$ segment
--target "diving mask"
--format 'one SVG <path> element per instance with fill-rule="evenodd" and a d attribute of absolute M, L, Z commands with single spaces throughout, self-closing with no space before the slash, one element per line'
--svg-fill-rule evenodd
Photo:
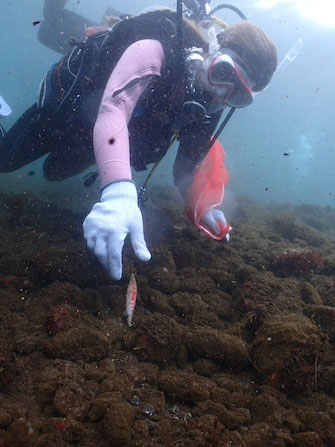
<path fill-rule="evenodd" d="M 221 98 L 224 103 L 231 107 L 238 108 L 244 107 L 249 105 L 253 102 L 254 94 L 252 88 L 253 84 L 246 72 L 233 58 L 229 53 L 234 53 L 228 49 L 228 52 L 223 52 L 221 51 L 210 60 L 207 69 L 207 77 L 206 82 L 210 87 L 214 88 L 215 95 Z"/>

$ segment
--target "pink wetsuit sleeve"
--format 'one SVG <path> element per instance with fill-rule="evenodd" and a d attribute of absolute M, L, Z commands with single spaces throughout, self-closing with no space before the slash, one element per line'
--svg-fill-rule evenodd
<path fill-rule="evenodd" d="M 147 86 L 152 76 L 160 76 L 164 57 L 163 47 L 159 41 L 146 39 L 138 41 L 129 46 L 123 54 L 114 69 L 108 81 L 103 95 L 93 133 L 93 141 L 95 157 L 101 180 L 102 187 L 114 181 L 122 179 L 131 179 L 130 154 L 128 128 L 128 123 L 139 97 Z"/>

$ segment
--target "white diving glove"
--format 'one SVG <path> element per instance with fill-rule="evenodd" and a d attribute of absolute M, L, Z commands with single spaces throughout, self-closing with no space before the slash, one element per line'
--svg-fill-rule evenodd
<path fill-rule="evenodd" d="M 122 251 L 126 236 L 130 234 L 132 245 L 136 256 L 142 261 L 150 261 L 151 255 L 147 248 L 144 238 L 142 214 L 138 206 L 138 200 L 136 188 L 132 181 L 122 180 L 113 183 L 105 188 L 102 192 L 101 201 L 95 204 L 83 223 L 84 234 L 88 247 L 97 257 L 101 263 L 108 271 L 113 279 L 118 280 L 122 277 Z"/>
<path fill-rule="evenodd" d="M 227 221 L 222 211 L 215 208 L 211 208 L 202 216 L 201 220 L 209 227 L 218 235 L 221 233 L 219 226 L 217 221 L 222 222 L 225 226 L 227 223 Z M 229 232 L 226 236 L 226 239 L 229 243 L 230 237 Z"/>

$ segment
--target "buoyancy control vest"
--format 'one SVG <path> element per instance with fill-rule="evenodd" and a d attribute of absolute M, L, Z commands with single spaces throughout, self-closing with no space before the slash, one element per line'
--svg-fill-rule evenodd
<path fill-rule="evenodd" d="M 39 104 L 49 115 L 59 118 L 64 125 L 78 124 L 84 128 L 92 130 L 96 119 L 99 107 L 105 87 L 114 68 L 124 52 L 132 43 L 144 39 L 154 39 L 161 42 L 164 52 L 164 62 L 161 77 L 158 82 L 153 82 L 147 93 L 152 107 L 158 108 L 152 113 L 169 113 L 169 108 L 181 109 L 183 102 L 183 81 L 184 71 L 180 64 L 180 51 L 176 27 L 177 16 L 175 12 L 167 9 L 148 12 L 122 20 L 114 25 L 110 30 L 87 37 L 82 43 L 75 43 L 72 51 L 51 68 L 42 85 Z M 184 22 L 184 45 L 188 47 L 195 46 L 205 48 L 206 44 L 195 30 Z"/>

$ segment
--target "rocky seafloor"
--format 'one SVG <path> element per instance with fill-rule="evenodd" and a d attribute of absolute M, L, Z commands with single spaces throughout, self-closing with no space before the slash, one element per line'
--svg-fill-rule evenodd
<path fill-rule="evenodd" d="M 312 447 L 335 447 L 335 210 L 309 205 L 292 206 L 274 205 L 265 207 L 246 199 L 241 199 L 232 222 L 233 230 L 230 243 L 208 240 L 190 225 L 171 194 L 158 191 L 152 201 L 147 202 L 144 212 L 146 235 L 153 257 L 149 263 L 136 262 L 128 245 L 125 249 L 124 279 L 119 283 L 113 282 L 86 248 L 81 225 L 84 216 L 43 203 L 33 197 L 2 195 L 0 208 L 0 447 L 110 447 L 117 446 Z M 133 327 L 129 328 L 123 316 L 127 284 L 131 271 L 136 275 L 139 292 Z"/>

